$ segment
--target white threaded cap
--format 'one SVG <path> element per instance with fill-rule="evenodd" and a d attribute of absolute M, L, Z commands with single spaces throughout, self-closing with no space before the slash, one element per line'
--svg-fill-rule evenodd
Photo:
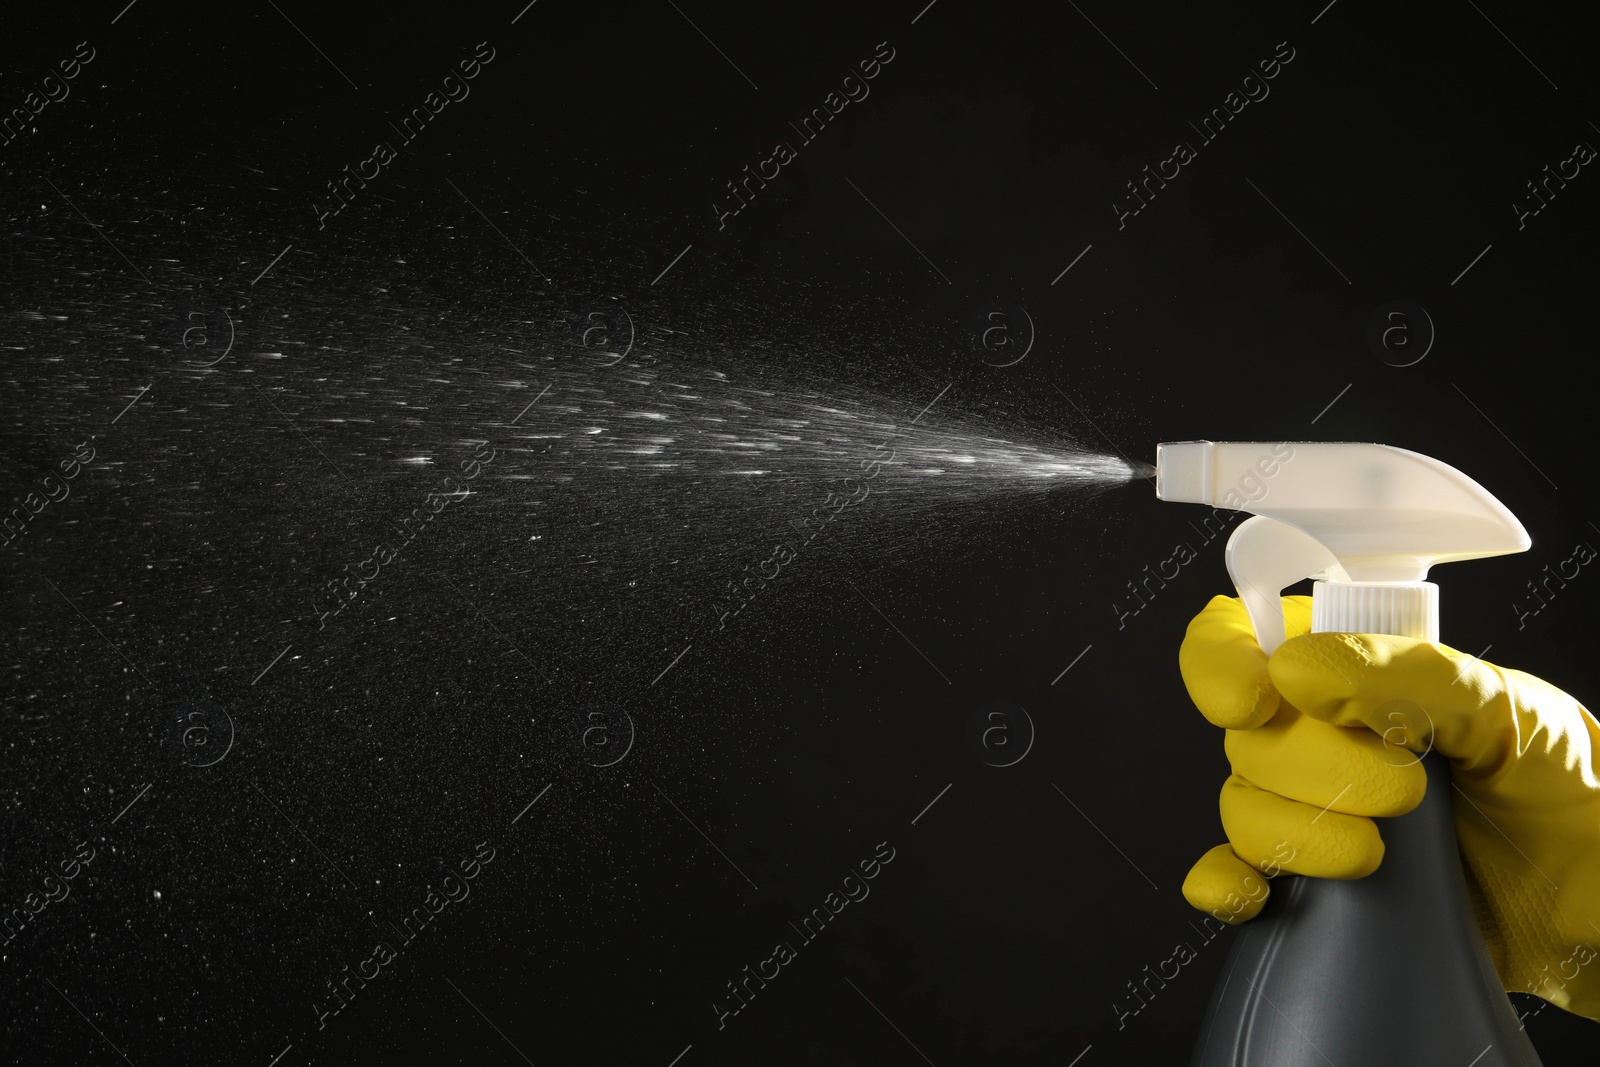
<path fill-rule="evenodd" d="M 1438 586 L 1431 582 L 1345 582 L 1317 581 L 1313 587 L 1312 632 L 1381 634 L 1413 638 L 1436 643 L 1439 639 Z"/>

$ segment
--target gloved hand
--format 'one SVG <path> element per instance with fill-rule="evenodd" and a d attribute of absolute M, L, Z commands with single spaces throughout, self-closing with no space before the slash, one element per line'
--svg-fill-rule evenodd
<path fill-rule="evenodd" d="M 1310 633 L 1310 597 L 1285 597 L 1283 603 L 1288 638 L 1269 660 L 1257 642 L 1241 601 L 1219 595 L 1191 622 L 1180 651 L 1180 667 L 1191 698 L 1210 722 L 1226 729 L 1225 749 L 1233 771 L 1221 790 L 1221 818 L 1230 843 L 1209 850 L 1192 868 L 1182 889 L 1190 904 L 1232 924 L 1254 917 L 1268 896 L 1265 874 L 1287 873 L 1330 878 L 1361 878 L 1378 868 L 1385 848 L 1372 818 L 1404 814 L 1421 802 L 1427 779 L 1416 754 L 1436 749 L 1452 761 L 1455 826 L 1472 906 L 1505 989 L 1533 993 L 1567 1010 L 1600 1021 L 1600 723 L 1571 696 L 1531 675 L 1498 667 L 1440 645 L 1392 636 Z"/>

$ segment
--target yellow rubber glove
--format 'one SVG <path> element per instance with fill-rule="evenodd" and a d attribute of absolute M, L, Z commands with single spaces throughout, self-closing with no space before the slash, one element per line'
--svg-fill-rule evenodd
<path fill-rule="evenodd" d="M 1287 873 L 1333 878 L 1361 878 L 1378 868 L 1384 845 L 1372 818 L 1403 814 L 1420 803 L 1427 781 L 1416 754 L 1436 749 L 1452 762 L 1454 820 L 1471 902 L 1494 964 L 1507 990 L 1533 993 L 1566 1010 L 1600 1021 L 1600 723 L 1571 696 L 1531 675 L 1497 667 L 1436 643 L 1379 635 L 1309 634 L 1310 597 L 1284 597 L 1287 640 L 1268 661 L 1237 598 L 1217 597 L 1190 624 L 1178 658 L 1189 694 L 1209 722 L 1227 729 L 1225 747 L 1233 772 L 1222 789 L 1221 816 L 1230 844 L 1211 849 L 1196 863 L 1183 885 L 1184 896 L 1196 907 L 1233 924 L 1254 917 L 1268 896 L 1266 876 Z"/>

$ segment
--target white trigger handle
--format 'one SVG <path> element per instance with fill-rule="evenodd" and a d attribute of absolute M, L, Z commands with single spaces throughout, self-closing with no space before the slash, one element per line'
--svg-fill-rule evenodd
<path fill-rule="evenodd" d="M 1281 599 L 1282 590 L 1306 577 L 1319 577 L 1348 583 L 1349 577 L 1330 549 L 1301 530 L 1265 516 L 1252 516 L 1240 525 L 1231 536 L 1226 547 L 1227 569 L 1247 610 L 1260 646 L 1269 656 L 1285 641 L 1285 627 Z"/>

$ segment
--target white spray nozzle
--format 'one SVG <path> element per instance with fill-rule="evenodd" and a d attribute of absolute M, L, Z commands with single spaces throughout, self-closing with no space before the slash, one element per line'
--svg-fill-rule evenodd
<path fill-rule="evenodd" d="M 1474 480 L 1448 465 L 1415 452 L 1373 443 L 1246 443 L 1197 441 L 1158 444 L 1156 492 L 1159 498 L 1248 511 L 1293 526 L 1329 548 L 1354 581 L 1420 581 L 1432 564 L 1519 552 L 1529 549 L 1531 540 L 1515 516 Z"/>
<path fill-rule="evenodd" d="M 1157 498 L 1250 512 L 1261 517 L 1242 524 L 1229 542 L 1228 565 L 1265 647 L 1282 642 L 1282 621 L 1277 599 L 1282 588 L 1304 577 L 1319 577 L 1313 629 L 1395 633 L 1437 640 L 1437 591 L 1424 580 L 1432 564 L 1526 551 L 1532 542 L 1519 520 L 1483 487 L 1453 467 L 1415 452 L 1375 443 L 1286 442 L 1262 443 L 1191 441 L 1157 445 Z"/>

